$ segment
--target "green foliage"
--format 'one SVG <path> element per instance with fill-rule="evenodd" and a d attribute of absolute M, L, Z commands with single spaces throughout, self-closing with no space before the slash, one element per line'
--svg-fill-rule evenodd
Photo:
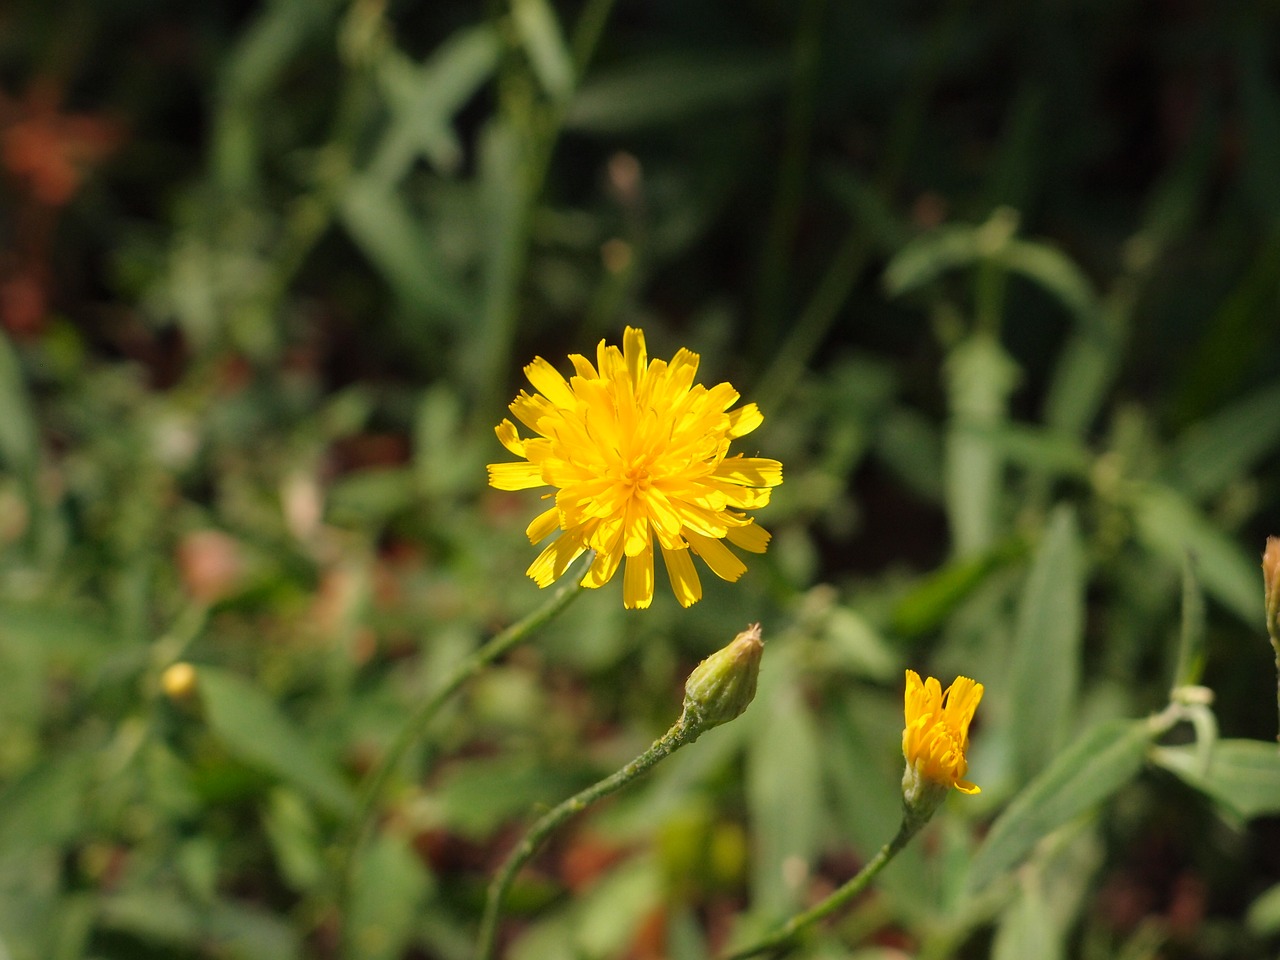
<path fill-rule="evenodd" d="M 745 713 L 564 827 L 516 880 L 500 939 L 508 958 L 707 957 L 766 930 L 846 880 L 893 836 L 901 816 L 902 670 L 984 682 L 966 774 L 983 792 L 953 797 L 850 911 L 797 943 L 799 958 L 1259 958 L 1275 956 L 1280 927 L 1280 869 L 1270 853 L 1280 804 L 1274 652 L 1266 646 L 1257 552 L 1280 525 L 1280 187 L 1280 93 L 1271 46 L 1277 12 L 1183 7 L 1154 20 L 1138 3 L 1028 8 L 513 0 L 485 5 L 277 0 L 257 5 L 56 4 L 20 0 L 0 16 L 0 913 L 0 956 L 19 960 L 470 958 L 492 872 L 539 814 L 633 759 L 674 719 L 688 670 L 756 619 L 767 642 L 757 696 Z M 469 655 L 540 605 L 524 530 L 540 501 L 485 488 L 484 464 L 506 458 L 492 432 L 536 354 L 558 367 L 642 324 L 655 357 L 696 350 L 705 384 L 728 380 L 766 415 L 741 452 L 782 459 L 787 480 L 758 519 L 775 537 L 739 583 L 709 582 L 698 605 L 623 612 L 618 582 L 586 595 L 407 729 Z"/>

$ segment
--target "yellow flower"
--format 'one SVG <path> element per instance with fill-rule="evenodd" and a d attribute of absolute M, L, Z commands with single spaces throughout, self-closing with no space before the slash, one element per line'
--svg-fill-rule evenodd
<path fill-rule="evenodd" d="M 963 779 L 967 771 L 968 730 L 984 690 L 983 685 L 967 677 L 960 677 L 943 693 L 938 680 L 931 677 L 924 683 L 915 671 L 906 670 L 905 727 L 903 735 L 903 751 L 907 767 L 904 788 L 910 795 L 912 786 L 923 789 L 922 781 L 948 789 L 952 786 L 966 794 L 977 794 L 981 788 Z"/>
<path fill-rule="evenodd" d="M 658 541 L 673 591 L 686 608 L 702 597 L 702 587 L 690 554 L 697 554 L 718 577 L 735 582 L 747 568 L 722 540 L 749 552 L 764 553 L 771 536 L 744 513 L 767 505 L 772 487 L 782 483 L 782 466 L 777 460 L 726 455 L 731 441 L 756 429 L 764 419 L 754 402 L 729 412 L 739 395 L 728 382 L 709 388 L 693 383 L 699 356 L 683 348 L 668 362 L 648 359 L 642 330 L 627 327 L 622 349 L 599 342 L 595 366 L 583 355 L 569 356 L 576 373 L 566 381 L 546 359 L 536 358 L 524 371 L 537 393 L 520 392 L 509 410 L 537 436 L 521 438 L 514 423 L 506 419 L 495 429 L 500 442 L 524 462 L 489 464 L 489 484 L 504 491 L 553 486 L 555 504 L 535 518 L 525 531 L 534 544 L 561 530 L 528 569 L 528 575 L 542 588 L 552 583 L 587 549 L 596 555 L 581 584 L 592 589 L 609 582 L 625 557 L 623 597 L 626 609 L 648 608 L 654 592 L 654 535 Z"/>

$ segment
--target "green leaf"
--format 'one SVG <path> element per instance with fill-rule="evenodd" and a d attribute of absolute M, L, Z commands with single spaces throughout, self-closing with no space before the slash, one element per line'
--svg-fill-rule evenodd
<path fill-rule="evenodd" d="M 528 814 L 536 805 L 558 802 L 558 798 L 575 792 L 583 786 L 581 781 L 570 779 L 536 762 L 523 751 L 490 758 L 475 759 L 451 769 L 438 783 L 426 803 L 435 823 L 463 836 L 478 840 L 488 835 L 506 820 Z"/>
<path fill-rule="evenodd" d="M 1134 500 L 1133 506 L 1138 538 L 1153 552 L 1180 567 L 1188 550 L 1195 556 L 1200 579 L 1206 591 L 1253 628 L 1263 623 L 1263 594 L 1256 561 L 1249 560 L 1234 540 L 1221 532 L 1213 522 L 1178 494 L 1165 486 L 1152 485 L 1143 489 Z"/>
<path fill-rule="evenodd" d="M 747 714 L 754 720 L 754 736 L 749 743 L 746 784 L 747 801 L 757 838 L 752 880 L 754 902 L 764 915 L 784 914 L 796 906 L 805 887 L 803 875 L 797 876 L 793 864 L 810 865 L 818 849 L 824 817 L 821 786 L 822 764 L 818 732 L 805 706 L 798 686 L 780 664 L 786 658 L 776 658 L 762 679 L 758 699 L 771 709 L 758 715 Z"/>
<path fill-rule="evenodd" d="M 1008 686 L 1011 691 L 1011 718 L 1015 761 L 1023 780 L 1031 778 L 1061 747 L 1064 734 L 1070 727 L 1079 684 L 1081 647 L 1083 635 L 1085 581 L 1082 552 L 1074 510 L 1062 505 L 1051 514 L 1044 538 L 1035 553 L 1019 604 Z"/>
<path fill-rule="evenodd" d="M 417 919 L 429 889 L 429 879 L 420 860 L 401 839 L 388 833 L 381 833 L 365 850 L 355 869 L 346 934 L 350 955 L 375 960 L 395 960 L 403 955 L 413 936 Z"/>
<path fill-rule="evenodd" d="M 572 94 L 575 78 L 573 62 L 554 11 L 545 0 L 513 0 L 511 7 L 513 21 L 537 78 L 551 98 L 556 101 L 564 101 Z"/>
<path fill-rule="evenodd" d="M 280 788 L 272 791 L 263 820 L 264 829 L 282 876 L 295 891 L 304 892 L 312 890 L 324 877 L 325 865 L 322 846 L 313 813 L 300 795 L 290 789 Z"/>
<path fill-rule="evenodd" d="M 1014 239 L 1009 241 L 993 259 L 1011 272 L 1021 275 L 1043 289 L 1060 302 L 1071 317 L 1082 327 L 1091 327 L 1097 324 L 1099 315 L 1098 298 L 1092 284 L 1082 270 L 1069 258 L 1058 249 L 1043 242 Z"/>
<path fill-rule="evenodd" d="M 30 479 L 38 458 L 38 433 L 18 358 L 7 335 L 0 335 L 0 461 L 15 473 Z"/>
<path fill-rule="evenodd" d="M 206 906 L 193 904 L 170 890 L 137 889 L 109 896 L 100 901 L 98 921 L 103 928 L 124 932 L 156 946 L 206 950 L 218 956 L 234 957 L 238 960 L 295 960 L 302 954 L 297 936 L 285 921 L 260 910 L 229 901 L 218 901 Z"/>
<path fill-rule="evenodd" d="M 92 785 L 96 755 L 82 751 L 66 749 L 53 755 L 6 788 L 0 795 L 0 849 L 7 854 L 22 853 L 46 845 L 58 845 L 78 836 L 84 828 L 88 794 Z"/>
<path fill-rule="evenodd" d="M 952 420 L 947 437 L 944 470 L 945 495 L 956 555 L 964 557 L 986 550 L 994 543 L 997 534 L 1003 460 L 990 440 L 989 431 L 1006 422 L 1008 401 L 1018 377 L 1018 368 L 994 337 L 979 334 L 959 343 L 946 361 L 948 397 Z"/>
<path fill-rule="evenodd" d="M 936 279 L 947 271 L 972 264 L 981 258 L 983 252 L 978 236 L 980 228 L 967 224 L 953 224 L 940 227 L 918 237 L 902 247 L 886 266 L 882 282 L 888 296 L 899 296 L 919 288 Z"/>
<path fill-rule="evenodd" d="M 932 573 L 924 577 L 898 602 L 893 611 L 891 623 L 896 632 L 908 638 L 914 638 L 937 628 L 963 600 L 971 594 L 991 573 L 1023 555 L 1026 548 L 1021 540 L 1006 540 L 979 554 L 951 561 Z"/>
<path fill-rule="evenodd" d="M 1099 724 L 1083 735 L 1020 793 L 996 821 L 974 858 L 967 886 L 971 893 L 980 892 L 993 881 L 1022 862 L 1040 840 L 1059 827 L 1094 807 L 1130 781 L 1141 769 L 1153 736 L 1153 730 L 1145 720 L 1114 720 Z"/>
<path fill-rule="evenodd" d="M 990 960 L 1054 960 L 1064 955 L 1062 938 L 1041 889 L 1038 877 L 1031 877 L 1020 882 L 1018 895 L 1002 914 L 997 925 Z"/>
<path fill-rule="evenodd" d="M 1234 817 L 1245 819 L 1280 813 L 1280 747 L 1275 743 L 1241 739 L 1218 740 L 1211 754 L 1207 771 L 1202 771 L 1195 746 L 1162 747 L 1153 751 L 1153 761 L 1173 773 L 1189 785 L 1202 792 Z"/>
<path fill-rule="evenodd" d="M 1246 915 L 1246 923 L 1251 932 L 1259 936 L 1271 936 L 1280 931 L 1280 883 L 1269 888 L 1256 898 L 1250 906 Z"/>
<path fill-rule="evenodd" d="M 1259 460 L 1280 446 L 1280 383 L 1270 386 L 1191 426 L 1178 438 L 1172 453 L 1170 472 L 1174 484 L 1184 489 L 1196 500 L 1212 496 L 1243 475 Z"/>
<path fill-rule="evenodd" d="M 1184 557 L 1181 626 L 1178 654 L 1173 676 L 1172 687 L 1194 685 L 1200 682 L 1205 667 L 1206 613 L 1204 598 L 1197 575 L 1194 557 L 1188 554 Z"/>
<path fill-rule="evenodd" d="M 393 48 L 382 52 L 375 63 L 378 78 L 394 115 L 366 173 L 383 186 L 399 183 L 409 171 L 416 156 L 425 156 L 440 172 L 453 173 L 463 161 L 463 153 L 452 124 L 454 116 L 492 75 L 502 47 L 495 30 L 487 25 L 459 31 L 438 47 L 429 60 L 419 65 Z"/>
<path fill-rule="evenodd" d="M 637 61 L 608 73 L 602 72 L 583 85 L 570 102 L 565 121 L 569 128 L 609 134 L 670 122 L 712 109 L 744 105 L 780 83 L 785 76 L 785 62 L 781 59 L 752 53 L 710 58 L 665 55 Z"/>
<path fill-rule="evenodd" d="M 430 242 L 393 189 L 369 176 L 355 176 L 346 182 L 338 214 L 352 239 L 407 307 L 441 315 L 453 321 L 471 315 L 473 305 L 441 258 L 438 245 Z"/>
<path fill-rule="evenodd" d="M 231 753 L 247 763 L 274 775 L 298 788 L 333 812 L 345 817 L 354 814 L 356 803 L 351 789 L 308 740 L 292 724 L 260 688 L 234 674 L 213 667 L 201 666 L 198 672 L 199 689 L 209 727 Z"/>

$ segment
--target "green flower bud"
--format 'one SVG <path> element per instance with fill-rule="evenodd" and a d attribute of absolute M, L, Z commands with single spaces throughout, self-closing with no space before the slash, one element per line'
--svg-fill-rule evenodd
<path fill-rule="evenodd" d="M 727 645 L 701 662 L 692 672 L 686 681 L 684 709 L 686 718 L 701 731 L 733 720 L 743 712 L 755 696 L 763 646 L 759 623 L 740 633 Z"/>

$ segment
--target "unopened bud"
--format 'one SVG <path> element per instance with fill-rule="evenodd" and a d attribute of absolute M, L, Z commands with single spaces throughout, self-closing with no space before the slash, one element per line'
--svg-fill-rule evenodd
<path fill-rule="evenodd" d="M 761 629 L 758 623 L 740 633 L 727 645 L 701 662 L 692 672 L 685 683 L 685 715 L 703 730 L 731 721 L 743 712 L 755 697 L 763 647 Z"/>
<path fill-rule="evenodd" d="M 196 669 L 188 662 L 177 662 L 165 669 L 161 676 L 161 686 L 166 696 L 175 701 L 187 699 L 194 692 L 196 683 Z"/>
<path fill-rule="evenodd" d="M 1265 605 L 1268 629 L 1274 639 L 1280 643 L 1280 537 L 1268 537 L 1262 563 Z"/>

